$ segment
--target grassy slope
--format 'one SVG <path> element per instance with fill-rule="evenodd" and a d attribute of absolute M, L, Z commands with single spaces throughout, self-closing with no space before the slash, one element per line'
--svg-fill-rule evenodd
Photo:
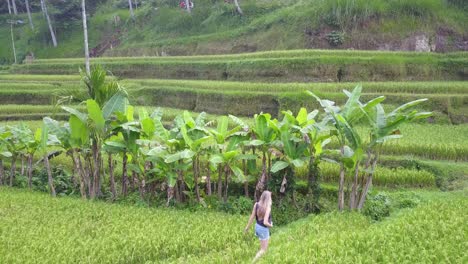
<path fill-rule="evenodd" d="M 391 5 L 386 0 L 366 1 L 361 0 L 348 4 L 341 0 L 326 1 L 322 0 L 300 1 L 288 1 L 244 0 L 241 4 L 245 14 L 243 17 L 236 15 L 231 4 L 225 4 L 221 1 L 198 0 L 191 16 L 176 6 L 178 1 L 154 1 L 136 10 L 137 18 L 134 23 L 129 20 L 128 10 L 117 1 L 109 0 L 107 4 L 100 7 L 89 19 L 89 36 L 91 49 L 115 34 L 119 35 L 122 43 L 118 48 L 107 52 L 108 55 L 132 56 L 139 55 L 161 55 L 162 50 L 170 54 L 208 54 L 231 53 L 259 50 L 293 49 L 314 47 L 329 48 L 326 40 L 326 34 L 333 30 L 345 32 L 343 48 L 373 49 L 377 47 L 363 45 L 370 42 L 387 43 L 398 42 L 417 33 L 426 33 L 432 40 L 441 28 L 453 36 L 461 36 L 466 35 L 467 14 L 459 7 L 442 0 L 392 1 Z M 40 13 L 36 13 L 33 17 L 37 31 L 32 33 L 26 24 L 15 30 L 19 57 L 23 58 L 27 52 L 33 51 L 37 58 L 74 57 L 82 55 L 82 28 L 78 22 L 67 28 L 66 32 L 58 32 L 59 48 L 50 48 L 49 38 L 45 21 Z M 7 48 L 0 50 L 0 62 L 12 61 L 10 38 L 0 38 L 0 45 Z M 0 35 L 9 37 L 9 28 L 3 25 L 0 29 Z M 309 35 L 304 33 L 318 31 L 317 35 L 311 40 Z M 119 17 L 121 22 L 116 26 L 113 21 L 115 16 Z M 7 15 L 0 15 L 1 20 L 7 19 Z M 20 18 L 26 21 L 26 16 L 21 13 Z"/>
<path fill-rule="evenodd" d="M 185 211 L 139 208 L 107 204 L 100 202 L 86 202 L 71 198 L 52 199 L 45 194 L 32 193 L 22 190 L 0 188 L 0 262 L 12 263 L 73 262 L 98 262 L 103 263 L 128 262 L 185 263 L 248 263 L 257 251 L 257 243 L 252 234 L 243 235 L 242 230 L 247 220 L 246 216 L 231 216 L 219 213 L 192 213 Z M 333 262 L 358 262 L 369 263 L 394 261 L 463 263 L 466 258 L 464 254 L 466 243 L 467 200 L 464 193 L 449 193 L 419 192 L 426 202 L 415 209 L 398 211 L 390 218 L 375 224 L 362 215 L 329 213 L 302 219 L 287 226 L 273 229 L 270 250 L 262 261 L 266 263 L 277 262 L 310 263 L 311 259 L 324 263 Z"/>

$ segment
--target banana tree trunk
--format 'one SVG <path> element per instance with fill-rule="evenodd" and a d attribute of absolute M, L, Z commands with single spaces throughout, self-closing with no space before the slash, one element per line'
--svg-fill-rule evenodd
<path fill-rule="evenodd" d="M 207 195 L 210 196 L 212 195 L 211 180 L 211 175 L 210 162 L 208 161 L 206 166 L 207 170 L 206 185 Z"/>
<path fill-rule="evenodd" d="M 91 189 L 91 193 L 90 198 L 92 199 L 97 198 L 98 194 L 100 178 L 100 163 L 101 165 L 100 158 L 100 154 L 99 145 L 97 140 L 93 140 L 92 148 L 93 162 L 94 165 L 93 170 L 93 188 Z"/>
<path fill-rule="evenodd" d="M 179 169 L 178 171 L 177 169 L 178 179 L 178 185 L 179 189 L 178 189 L 180 202 L 184 202 L 185 200 L 185 193 L 184 195 L 185 187 L 185 183 L 183 171 Z M 182 161 L 179 161 L 179 163 L 182 163 Z"/>
<path fill-rule="evenodd" d="M 11 0 L 12 2 L 12 4 L 14 15 L 18 15 L 16 4 L 15 0 Z"/>
<path fill-rule="evenodd" d="M 243 12 L 239 4 L 238 0 L 234 0 L 234 2 L 236 9 L 240 16 L 241 15 L 242 17 L 243 13 Z"/>
<path fill-rule="evenodd" d="M 43 10 L 44 15 L 46 18 L 48 25 L 51 36 L 51 37 L 53 44 L 54 47 L 57 47 L 57 40 L 55 34 L 50 17 L 48 13 L 46 0 L 41 0 L 42 12 Z"/>
<path fill-rule="evenodd" d="M 29 189 L 32 189 L 32 178 L 33 166 L 32 162 L 33 164 L 33 154 L 29 154 L 28 157 L 28 162 L 27 166 L 28 170 L 27 175 L 28 173 L 28 183 Z"/>
<path fill-rule="evenodd" d="M 244 185 L 244 193 L 245 197 L 247 197 L 248 199 L 249 195 L 248 184 L 248 180 L 246 179 L 243 185 Z M 246 160 L 245 159 L 242 161 L 243 171 L 244 175 L 247 175 L 248 173 L 246 164 Z M 243 149 L 243 154 L 245 154 L 245 149 Z"/>
<path fill-rule="evenodd" d="M 318 211 L 319 207 L 318 203 L 319 201 L 320 195 L 319 174 L 319 170 L 317 165 L 315 161 L 315 157 L 311 156 L 309 160 L 308 175 L 308 196 L 309 198 L 307 202 L 307 210 L 310 212 L 314 212 Z M 313 153 L 313 151 L 310 152 Z"/>
<path fill-rule="evenodd" d="M 138 190 L 140 195 L 140 197 L 144 202 L 145 198 L 145 182 L 144 178 L 140 179 L 139 176 L 139 174 L 137 172 L 133 171 L 132 175 L 138 186 Z"/>
<path fill-rule="evenodd" d="M 200 193 L 198 184 L 199 176 L 199 165 L 200 167 L 199 160 L 199 156 L 197 155 L 193 161 L 193 167 L 194 179 L 196 198 L 197 202 L 200 202 Z"/>
<path fill-rule="evenodd" d="M 89 54 L 88 35 L 87 26 L 86 7 L 85 0 L 82 0 L 82 19 L 84 35 L 84 40 L 85 60 L 85 64 L 86 72 L 89 76 L 90 74 L 90 59 Z"/>
<path fill-rule="evenodd" d="M 44 164 L 47 171 L 48 177 L 48 184 L 51 194 L 52 197 L 56 197 L 56 193 L 54 185 L 53 180 L 52 174 L 49 161 L 49 156 L 48 158 L 47 152 L 44 156 Z"/>
<path fill-rule="evenodd" d="M 222 185 L 222 165 L 219 165 L 218 168 L 218 185 L 217 190 L 218 194 L 218 198 L 221 202 L 222 196 L 222 188 L 223 190 Z"/>
<path fill-rule="evenodd" d="M 22 153 L 21 158 L 21 174 L 19 175 L 26 175 L 24 174 L 25 172 L 25 157 Z"/>
<path fill-rule="evenodd" d="M 112 200 L 115 200 L 117 195 L 116 192 L 115 184 L 114 171 L 114 165 L 111 153 L 108 153 L 108 159 L 109 171 L 110 183 L 110 187 L 112 195 Z"/>
<path fill-rule="evenodd" d="M 16 162 L 17 156 L 15 155 L 13 155 L 12 158 L 10 172 L 10 180 L 9 184 L 11 188 L 13 185 L 14 180 L 16 172 Z"/>
<path fill-rule="evenodd" d="M 339 211 L 342 211 L 344 208 L 344 184 L 345 174 L 345 170 L 343 162 L 341 162 L 340 169 L 339 183 L 338 202 L 338 207 Z M 343 156 L 344 152 L 344 146 L 343 148 L 342 146 L 340 151 L 342 156 Z"/>
<path fill-rule="evenodd" d="M 265 181 L 267 173 L 266 170 L 266 153 L 267 152 L 263 151 L 262 164 L 262 174 L 258 182 L 257 183 L 255 193 L 255 201 L 258 201 L 264 189 L 265 185 Z"/>
<path fill-rule="evenodd" d="M 31 15 L 30 8 L 29 0 L 25 0 L 25 4 L 26 8 L 29 21 L 31 29 L 34 30 L 34 26 Z"/>
<path fill-rule="evenodd" d="M 167 189 L 167 199 L 166 206 L 167 208 L 170 204 L 170 202 L 173 198 L 174 194 L 174 187 L 172 187 L 168 186 Z"/>
<path fill-rule="evenodd" d="M 75 174 L 77 174 L 79 178 L 80 184 L 80 192 L 82 199 L 86 199 L 87 197 L 86 195 L 85 174 L 81 165 L 81 161 L 78 155 L 74 149 L 71 154 L 73 161 L 73 162 L 75 169 Z"/>
<path fill-rule="evenodd" d="M 125 197 L 127 195 L 128 189 L 128 185 L 127 187 L 128 181 L 127 166 L 128 158 L 126 152 L 123 152 L 122 169 L 122 193 Z"/>
<path fill-rule="evenodd" d="M 378 159 L 378 155 L 377 155 L 372 159 L 371 171 L 368 176 L 366 180 L 366 183 L 364 187 L 359 201 L 358 208 L 356 208 L 360 211 L 363 207 L 369 190 L 372 185 L 372 180 L 374 172 Z"/>
<path fill-rule="evenodd" d="M 224 199 L 224 203 L 227 203 L 228 193 L 228 181 L 230 177 L 231 171 L 231 170 L 227 164 L 225 167 L 225 188 Z"/>
<path fill-rule="evenodd" d="M 0 159 L 0 185 L 3 185 L 4 179 L 4 174 L 5 176 L 4 171 L 3 160 Z"/>
<path fill-rule="evenodd" d="M 357 205 L 357 193 L 358 183 L 359 167 L 359 163 L 355 165 L 354 178 L 354 180 L 352 185 L 352 189 L 350 195 L 350 202 L 349 206 L 350 210 L 356 209 Z"/>

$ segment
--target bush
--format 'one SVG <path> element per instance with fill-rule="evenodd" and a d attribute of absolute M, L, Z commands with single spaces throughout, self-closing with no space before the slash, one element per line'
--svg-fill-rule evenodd
<path fill-rule="evenodd" d="M 421 203 L 421 197 L 416 194 L 411 192 L 409 193 L 404 192 L 406 193 L 400 193 L 396 195 L 392 196 L 393 204 L 395 208 L 413 208 L 417 206 Z"/>
<path fill-rule="evenodd" d="M 390 214 L 390 210 L 391 204 L 390 199 L 388 195 L 384 193 L 378 193 L 378 194 L 374 196 L 370 195 L 367 200 L 365 204 L 364 211 L 363 210 L 364 215 L 368 216 L 372 219 L 376 221 L 381 221 L 384 217 L 388 217 Z"/>
<path fill-rule="evenodd" d="M 344 41 L 344 33 L 342 32 L 336 31 L 332 31 L 326 35 L 326 39 L 330 45 L 335 47 L 338 46 L 342 45 Z"/>

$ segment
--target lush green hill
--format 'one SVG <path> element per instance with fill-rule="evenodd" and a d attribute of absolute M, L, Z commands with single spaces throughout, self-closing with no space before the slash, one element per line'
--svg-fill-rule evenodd
<path fill-rule="evenodd" d="M 144 1 L 135 11 L 135 21 L 131 19 L 125 1 L 106 0 L 89 3 L 89 32 L 91 52 L 97 55 L 124 56 L 144 55 L 148 56 L 169 55 L 234 53 L 265 50 L 315 48 L 409 50 L 428 50 L 443 51 L 466 50 L 467 29 L 464 25 L 468 24 L 467 5 L 465 1 L 455 0 L 416 0 L 412 1 L 398 0 L 351 1 L 337 0 L 311 0 L 293 1 L 241 0 L 240 4 L 244 15 L 240 17 L 231 1 L 194 0 L 195 7 L 190 14 L 178 7 L 178 1 L 160 0 Z M 20 15 L 14 18 L 24 20 L 25 24 L 16 27 L 14 31 L 19 58 L 23 58 L 28 52 L 33 52 L 37 58 L 78 57 L 83 53 L 79 1 L 48 1 L 58 39 L 58 48 L 51 48 L 47 24 L 40 13 L 40 7 L 33 3 L 33 20 L 36 26 L 34 31 L 29 29 L 23 3 L 18 3 Z M 0 52 L 0 62 L 8 63 L 12 61 L 10 29 L 8 24 L 3 23 L 0 27 L 0 45 L 3 47 Z M 3 2 L 0 6 L 0 21 L 10 18 Z"/>

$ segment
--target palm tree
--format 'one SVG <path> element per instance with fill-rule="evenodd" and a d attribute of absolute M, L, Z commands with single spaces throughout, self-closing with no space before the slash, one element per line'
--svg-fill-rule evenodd
<path fill-rule="evenodd" d="M 47 21 L 49 29 L 51 35 L 52 41 L 54 47 L 57 47 L 57 40 L 55 34 L 50 17 L 47 9 L 47 5 L 46 0 L 41 0 L 41 7 L 44 15 Z"/>
<path fill-rule="evenodd" d="M 28 17 L 30 24 L 31 29 L 34 30 L 34 26 L 31 15 L 30 8 L 29 0 L 25 0 L 25 4 L 27 12 Z"/>
<path fill-rule="evenodd" d="M 89 50 L 88 39 L 87 24 L 86 11 L 86 7 L 85 0 L 83 0 L 81 1 L 82 5 L 82 18 L 84 34 L 84 39 L 85 59 L 85 64 L 86 72 L 89 76 L 90 74 L 90 65 Z"/>

